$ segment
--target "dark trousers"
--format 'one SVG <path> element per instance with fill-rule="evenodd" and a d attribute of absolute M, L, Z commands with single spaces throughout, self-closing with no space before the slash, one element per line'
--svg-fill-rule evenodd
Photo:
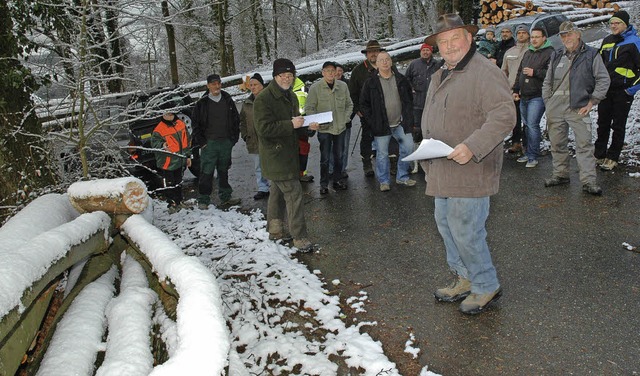
<path fill-rule="evenodd" d="M 413 109 L 414 121 L 414 129 L 412 133 L 413 137 L 414 143 L 420 143 L 423 139 L 422 135 L 421 126 L 421 122 L 422 114 L 424 109 L 422 108 L 415 108 Z"/>
<path fill-rule="evenodd" d="M 335 135 L 328 133 L 324 133 L 318 132 L 318 138 L 320 145 L 321 160 L 320 161 L 320 169 L 321 175 L 320 184 L 322 188 L 327 188 L 331 177 L 335 183 L 342 180 L 342 161 L 344 146 L 343 148 L 345 132 Z M 333 162 L 333 176 L 330 177 L 329 172 L 329 164 L 331 159 Z M 331 154 L 333 154 L 333 158 L 329 158 Z"/>
<path fill-rule="evenodd" d="M 206 146 L 200 149 L 200 159 L 201 169 L 199 179 L 199 195 L 198 202 L 204 204 L 210 204 L 210 198 L 213 188 L 213 180 L 214 172 L 217 172 L 218 182 L 218 196 L 223 203 L 231 198 L 232 189 L 228 181 L 228 172 L 231 166 L 231 154 L 233 145 L 230 139 L 222 139 L 220 140 L 208 140 Z"/>
<path fill-rule="evenodd" d="M 160 173 L 163 179 L 163 187 L 158 190 L 164 195 L 169 205 L 169 206 L 176 205 L 180 204 L 183 200 L 182 189 L 181 183 L 182 183 L 183 172 L 182 167 L 174 170 L 165 170 L 161 169 Z"/>
<path fill-rule="evenodd" d="M 372 148 L 372 144 L 374 140 L 374 137 L 372 133 L 369 125 L 364 117 L 360 117 L 361 129 L 361 135 L 360 150 L 362 159 L 366 161 L 370 160 L 370 159 L 373 154 Z"/>
<path fill-rule="evenodd" d="M 512 143 L 522 143 L 523 146 L 526 146 L 527 141 L 526 138 L 526 134 L 523 130 L 522 121 L 521 122 L 520 100 L 514 102 L 514 106 L 515 104 L 517 118 L 516 119 L 516 123 L 513 129 L 512 136 Z"/>
<path fill-rule="evenodd" d="M 595 148 L 594 155 L 596 159 L 600 159 L 607 158 L 617 162 L 624 144 L 627 119 L 634 97 L 627 95 L 624 90 L 608 91 L 606 98 L 599 103 L 598 108 L 598 120 L 597 139 L 595 142 Z M 611 134 L 611 143 L 608 149 L 606 148 Z"/>

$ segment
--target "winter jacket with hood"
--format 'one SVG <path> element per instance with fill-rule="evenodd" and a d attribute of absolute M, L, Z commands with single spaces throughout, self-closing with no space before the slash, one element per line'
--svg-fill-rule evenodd
<path fill-rule="evenodd" d="M 619 35 L 608 35 L 603 41 L 599 51 L 611 78 L 610 91 L 615 90 L 625 90 L 627 94 L 633 96 L 640 88 L 640 40 L 635 29 L 631 24 L 626 31 Z"/>
<path fill-rule="evenodd" d="M 422 132 L 424 139 L 432 138 L 440 140 L 453 147 L 463 143 L 472 151 L 473 157 L 468 163 L 461 165 L 454 161 L 446 158 L 430 159 L 421 163 L 428 178 L 426 194 L 437 197 L 459 197 L 476 198 L 489 196 L 498 192 L 503 156 L 502 142 L 511 131 L 516 120 L 516 113 L 510 88 L 507 79 L 498 67 L 477 52 L 473 43 L 470 50 L 460 62 L 442 79 L 446 66 L 433 75 L 427 96 L 425 108 L 422 117 Z"/>

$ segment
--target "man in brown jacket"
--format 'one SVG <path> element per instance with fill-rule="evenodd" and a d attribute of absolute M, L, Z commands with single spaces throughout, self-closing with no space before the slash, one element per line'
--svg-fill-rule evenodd
<path fill-rule="evenodd" d="M 475 51 L 473 35 L 479 29 L 475 26 L 465 25 L 457 14 L 445 14 L 438 18 L 435 34 L 425 38 L 425 43 L 438 46 L 445 63 L 445 67 L 433 75 L 426 99 L 422 120 L 423 137 L 440 140 L 455 148 L 446 158 L 432 159 L 421 163 L 429 179 L 426 194 L 435 197 L 435 217 L 438 229 L 444 241 L 448 264 L 457 278 L 451 286 L 437 290 L 434 295 L 438 301 L 454 302 L 464 299 L 459 310 L 467 314 L 476 314 L 481 312 L 491 303 L 499 298 L 502 292 L 487 244 L 485 223 L 489 213 L 489 197 L 498 192 L 502 160 L 502 142 L 512 129 L 516 116 L 510 89 L 507 79 L 498 67 Z M 490 90 L 486 90 L 488 81 L 492 83 Z"/>

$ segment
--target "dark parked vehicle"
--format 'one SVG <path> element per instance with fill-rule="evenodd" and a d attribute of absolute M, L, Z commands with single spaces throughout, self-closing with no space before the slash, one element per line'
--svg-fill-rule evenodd
<path fill-rule="evenodd" d="M 530 30 L 535 27 L 543 27 L 547 32 L 548 39 L 555 50 L 563 46 L 559 36 L 559 28 L 561 23 L 569 19 L 564 15 L 559 13 L 550 13 L 548 14 L 541 14 L 533 16 L 527 16 L 519 17 L 502 22 L 496 26 L 496 37 L 500 38 L 500 30 L 506 26 L 510 27 L 514 32 L 517 25 L 524 24 Z"/>

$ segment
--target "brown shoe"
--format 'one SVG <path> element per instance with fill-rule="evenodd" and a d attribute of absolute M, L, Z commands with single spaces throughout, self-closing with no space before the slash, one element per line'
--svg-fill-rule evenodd
<path fill-rule="evenodd" d="M 460 304 L 459 309 L 464 314 L 474 315 L 482 312 L 489 306 L 500 298 L 502 294 L 502 290 L 500 286 L 494 291 L 489 293 L 483 294 L 478 294 L 472 293 Z"/>
<path fill-rule="evenodd" d="M 522 144 L 519 142 L 515 142 L 508 150 L 508 152 L 514 154 L 523 152 Z"/>
<path fill-rule="evenodd" d="M 269 237 L 270 240 L 282 240 L 286 242 L 291 241 L 292 239 L 291 235 L 285 230 L 284 225 L 282 220 L 278 219 L 272 219 L 269 223 L 268 227 Z"/>
<path fill-rule="evenodd" d="M 293 242 L 293 246 L 298 249 L 298 251 L 303 253 L 312 252 L 313 250 L 313 245 L 308 239 L 304 238 L 300 239 L 294 239 Z"/>
<path fill-rule="evenodd" d="M 604 171 L 612 171 L 618 164 L 619 163 L 615 161 L 607 158 L 603 162 L 600 166 L 600 169 Z"/>
<path fill-rule="evenodd" d="M 471 282 L 468 280 L 459 276 L 450 286 L 443 288 L 437 289 L 434 294 L 434 296 L 438 301 L 443 302 L 455 302 L 465 298 L 471 293 Z"/>

